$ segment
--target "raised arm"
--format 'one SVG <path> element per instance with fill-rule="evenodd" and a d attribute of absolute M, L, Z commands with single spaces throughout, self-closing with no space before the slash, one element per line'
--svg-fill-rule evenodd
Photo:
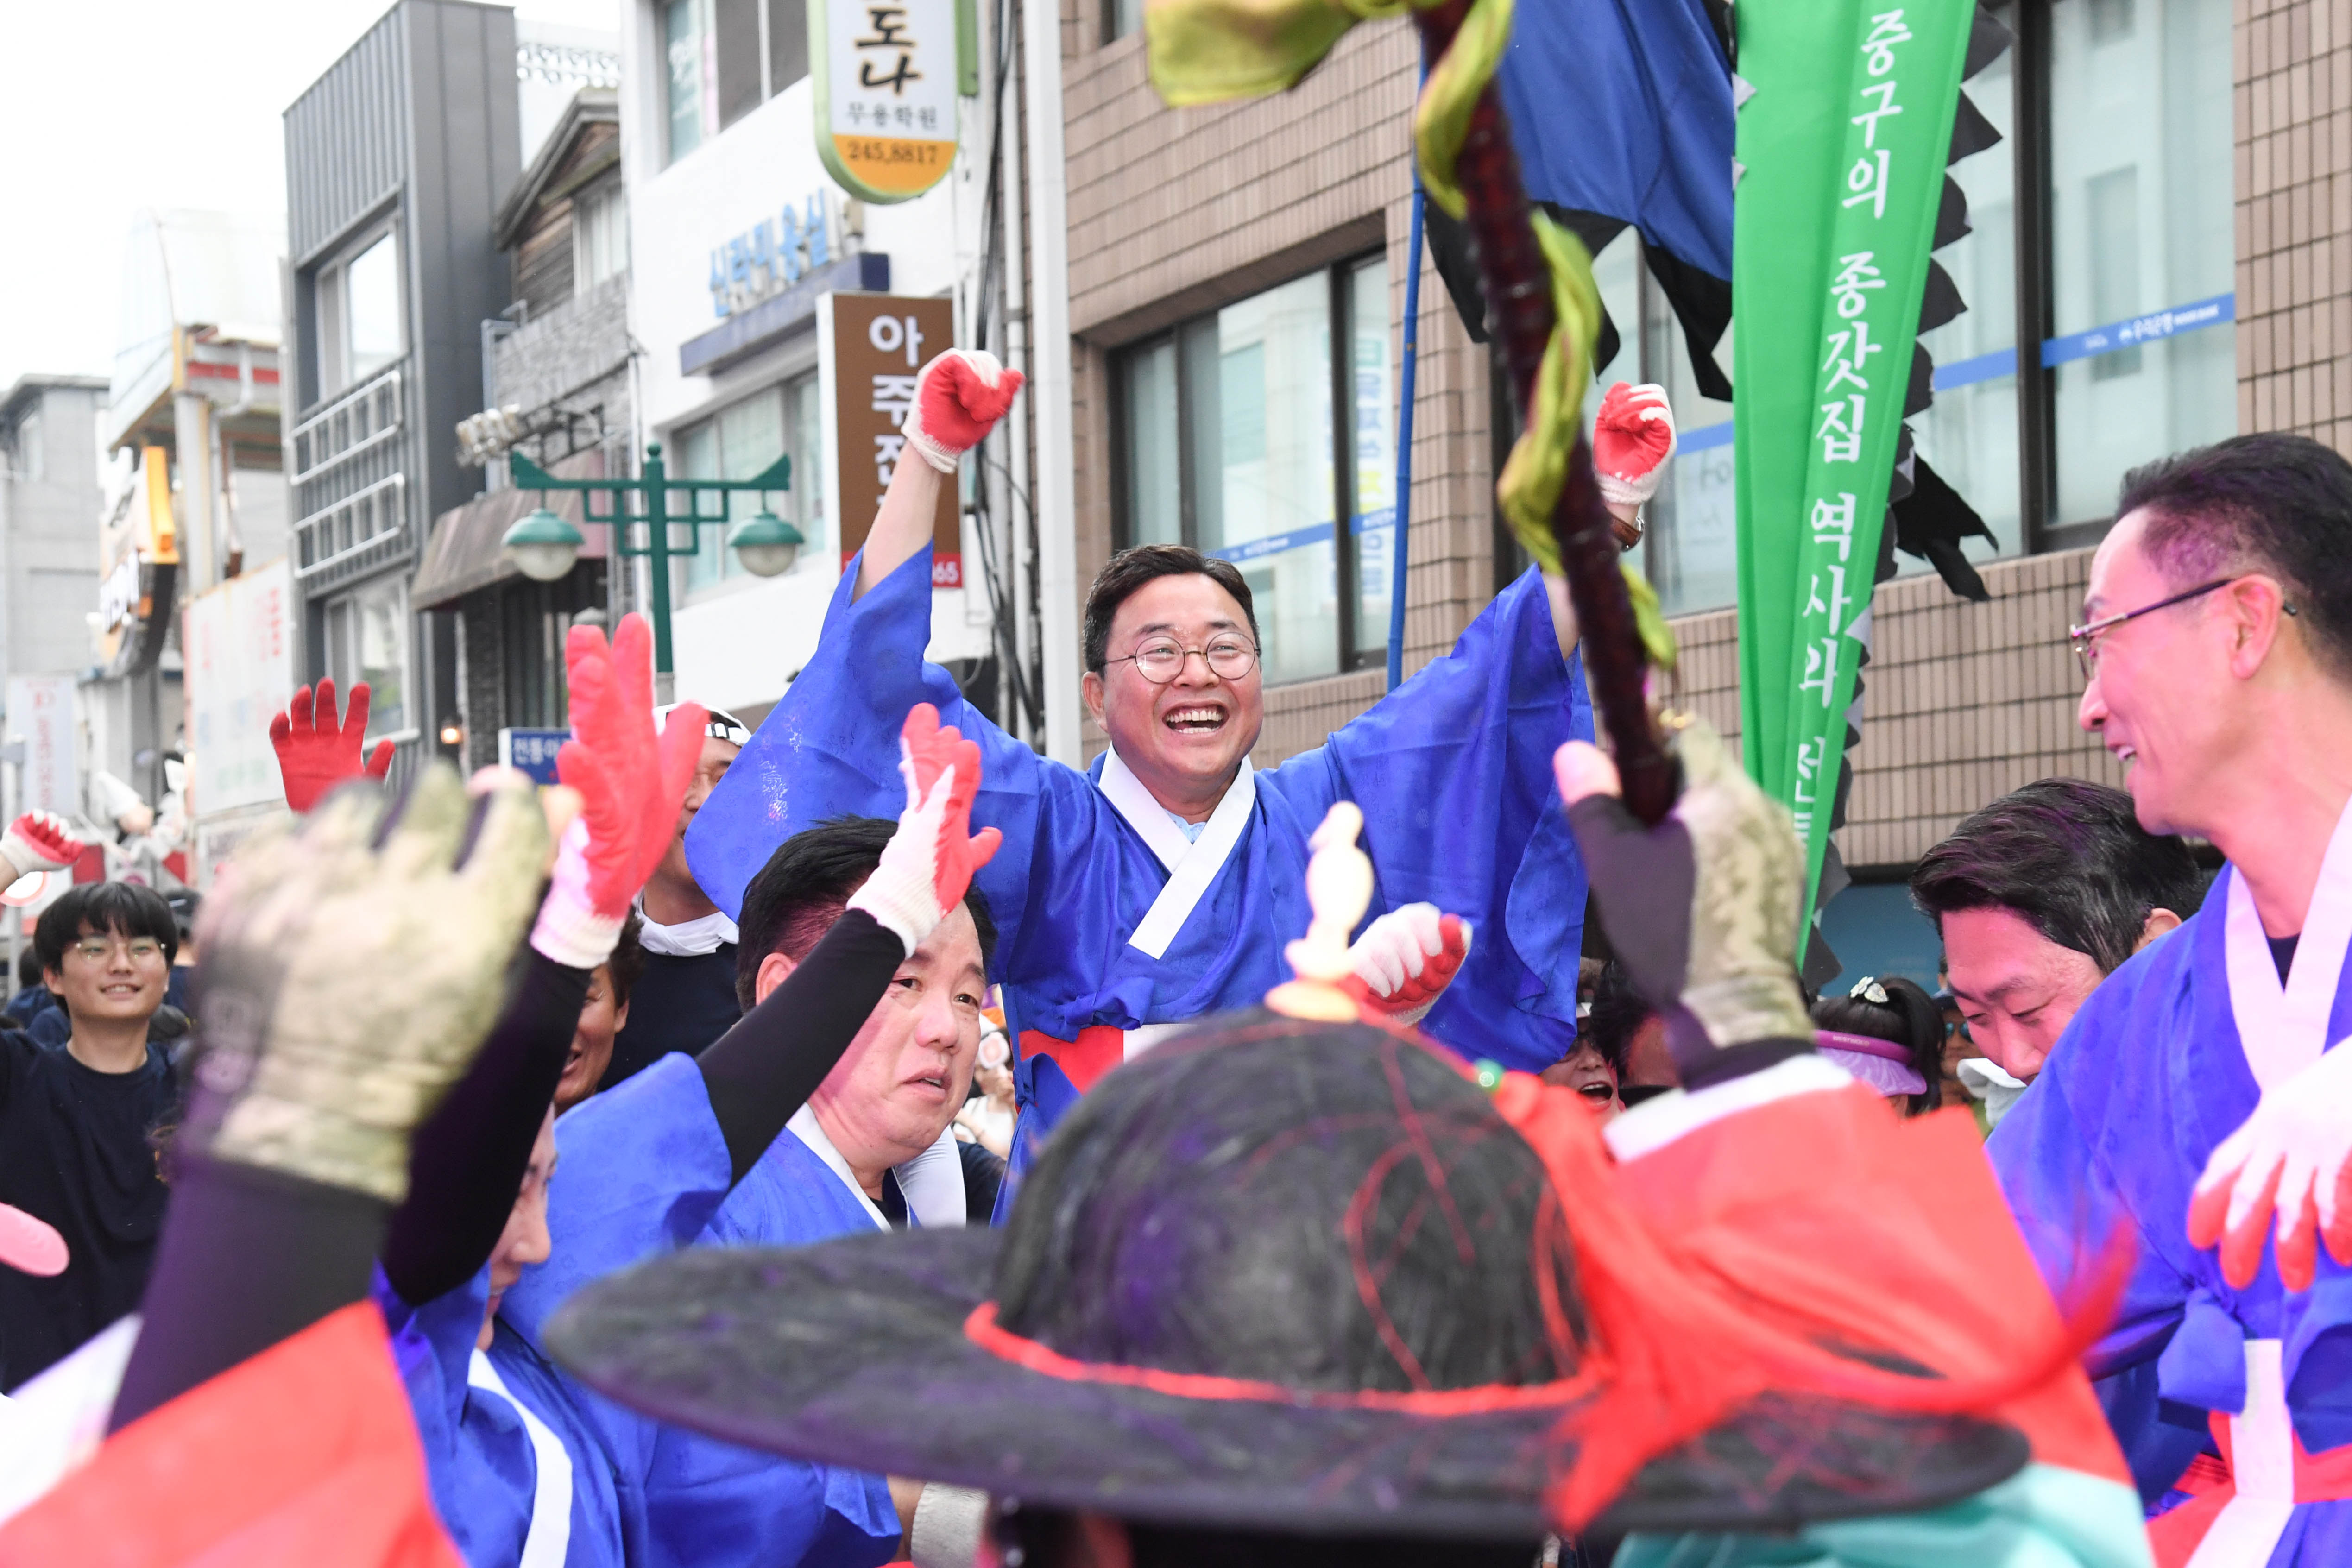
<path fill-rule="evenodd" d="M 941 485 L 953 482 L 961 455 L 982 441 L 1009 407 L 1024 381 L 1020 372 L 1003 369 L 992 356 L 982 350 L 951 349 L 932 359 L 919 374 L 914 402 L 901 424 L 907 451 L 920 455 L 921 462 L 898 461 L 864 547 L 855 594 L 861 596 L 914 555 L 931 537 Z"/>

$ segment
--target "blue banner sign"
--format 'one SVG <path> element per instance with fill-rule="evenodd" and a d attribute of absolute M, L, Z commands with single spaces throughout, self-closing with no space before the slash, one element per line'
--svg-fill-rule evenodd
<path fill-rule="evenodd" d="M 1300 549 L 1330 543 L 1334 536 L 1331 523 L 1320 522 L 1280 533 L 1236 542 L 1206 553 L 1213 557 L 1240 565 Z M 1353 517 L 1350 532 L 1358 536 L 1394 527 L 1394 507 L 1382 507 Z"/>
<path fill-rule="evenodd" d="M 569 728 L 502 727 L 498 733 L 499 765 L 519 770 L 543 786 L 558 783 L 556 759 L 562 745 L 572 737 Z"/>

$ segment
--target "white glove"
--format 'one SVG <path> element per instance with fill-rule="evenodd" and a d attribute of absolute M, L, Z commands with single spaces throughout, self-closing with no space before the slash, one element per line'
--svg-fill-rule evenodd
<path fill-rule="evenodd" d="M 908 444 L 941 473 L 955 475 L 961 455 L 982 442 L 1007 410 L 1024 380 L 1018 371 L 1006 371 L 995 358 L 984 350 L 950 348 L 927 363 L 919 373 L 913 402 L 899 426 Z"/>
<path fill-rule="evenodd" d="M 2326 1051 L 2317 1061 L 2266 1091 L 2245 1123 L 2214 1149 L 2192 1196 L 2188 1229 L 2193 1244 L 2204 1249 L 2220 1241 L 2223 1274 L 2233 1288 L 2243 1289 L 2257 1274 L 2275 1216 L 2277 1260 L 2281 1279 L 2289 1290 L 2307 1290 L 2315 1276 L 2316 1242 L 2323 1238 L 2336 1261 L 2352 1267 L 2352 1193 L 2346 1190 L 2352 1173 L 2352 1040 Z"/>
<path fill-rule="evenodd" d="M 590 832 L 584 816 L 574 818 L 562 835 L 546 894 L 530 936 L 530 946 L 555 963 L 581 969 L 593 969 L 610 957 L 628 915 L 625 909 L 617 917 L 598 914 L 590 894 L 590 870 L 586 858 Z"/>
<path fill-rule="evenodd" d="M 976 1562 L 988 1498 L 985 1492 L 933 1482 L 924 1483 L 908 1534 L 909 1559 L 919 1568 L 970 1568 Z"/>
<path fill-rule="evenodd" d="M 1351 969 L 1368 992 L 1365 1004 L 1401 1024 L 1416 1024 L 1430 1011 L 1467 956 L 1472 928 L 1457 917 L 1443 915 L 1434 904 L 1423 902 L 1402 906 L 1376 919 L 1348 950 Z"/>
<path fill-rule="evenodd" d="M 40 872 L 65 869 L 78 859 L 83 848 L 61 817 L 42 810 L 21 814 L 0 836 L 0 856 L 5 856 L 14 872 L 9 882 Z"/>
<path fill-rule="evenodd" d="M 908 800 L 872 875 L 846 902 L 899 936 L 909 956 L 943 917 L 963 900 L 973 873 L 992 857 L 1002 837 L 993 827 L 968 836 L 971 805 L 981 780 L 982 764 L 978 743 L 963 739 L 953 727 L 941 727 L 931 704 L 917 704 L 902 727 L 900 768 Z"/>

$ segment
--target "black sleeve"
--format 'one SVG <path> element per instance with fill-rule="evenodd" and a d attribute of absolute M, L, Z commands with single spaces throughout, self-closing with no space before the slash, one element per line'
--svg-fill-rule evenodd
<path fill-rule="evenodd" d="M 831 1071 L 880 1000 L 906 956 L 902 938 L 861 910 L 848 910 L 775 990 L 698 1057 L 709 1101 L 728 1147 L 734 1180 L 740 1181 Z"/>
<path fill-rule="evenodd" d="M 404 1301 L 416 1305 L 435 1300 L 469 1280 L 489 1258 L 512 1210 L 542 1118 L 551 1103 L 586 996 L 591 972 L 557 964 L 526 946 L 510 974 L 506 1003 L 473 1065 L 416 1131 L 411 1146 L 408 1196 L 390 1217 L 381 1259 L 387 1281 Z"/>

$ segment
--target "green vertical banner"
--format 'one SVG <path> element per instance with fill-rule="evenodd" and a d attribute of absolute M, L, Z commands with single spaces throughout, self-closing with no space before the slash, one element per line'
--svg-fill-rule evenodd
<path fill-rule="evenodd" d="M 1809 856 L 1807 929 L 1827 843 L 1866 623 L 1975 0 L 1935 0 L 1892 8 L 1874 0 L 1771 0 L 1738 5 L 1739 86 L 1734 251 L 1735 444 L 1743 760 L 1752 778 L 1791 810 Z"/>

